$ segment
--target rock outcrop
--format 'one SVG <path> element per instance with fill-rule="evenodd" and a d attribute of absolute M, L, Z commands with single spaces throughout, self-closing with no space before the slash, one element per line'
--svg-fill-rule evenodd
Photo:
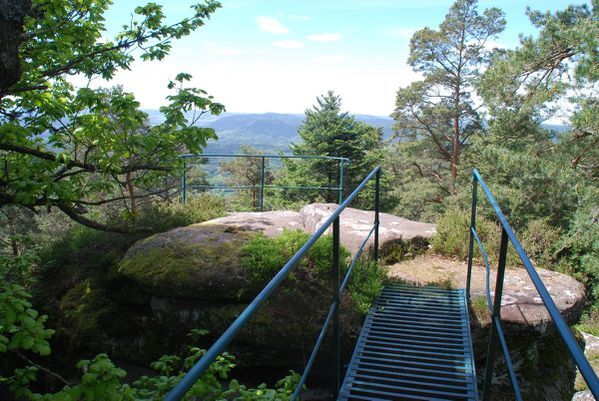
<path fill-rule="evenodd" d="M 528 330 L 532 329 L 541 334 L 546 332 L 550 323 L 550 317 L 535 288 L 527 273 L 524 269 L 513 269 L 507 268 L 505 276 L 501 310 L 502 322 L 520 325 Z M 402 262 L 390 267 L 389 275 L 407 282 L 418 284 L 437 284 L 446 285 L 456 288 L 466 288 L 467 268 L 465 263 L 459 261 L 432 256 L 423 256 L 418 258 Z M 568 323 L 574 323 L 579 319 L 586 296 L 586 291 L 583 285 L 570 276 L 556 272 L 543 269 L 536 269 L 561 313 Z M 486 269 L 476 263 L 473 267 L 471 285 L 471 299 L 474 304 L 486 305 Z M 494 295 L 496 270 L 491 270 L 489 281 L 492 298 Z"/>
<path fill-rule="evenodd" d="M 134 281 L 144 291 L 156 297 L 166 297 L 196 299 L 212 302 L 227 302 L 245 300 L 250 296 L 255 295 L 256 285 L 252 283 L 242 262 L 239 250 L 258 234 L 231 226 L 215 225 L 193 225 L 188 227 L 176 228 L 165 233 L 157 234 L 137 242 L 130 248 L 120 263 L 118 273 Z M 240 293 L 240 289 L 245 289 L 244 294 Z"/>
<path fill-rule="evenodd" d="M 90 279 L 74 287 L 61 299 L 60 308 L 68 326 L 80 339 L 131 362 L 146 363 L 167 352 L 177 351 L 190 329 L 198 328 L 211 330 L 206 346 L 226 329 L 263 287 L 266 282 L 250 277 L 243 260 L 243 247 L 252 239 L 262 234 L 268 237 L 278 236 L 286 229 L 298 229 L 311 234 L 336 210 L 336 204 L 313 204 L 305 207 L 299 212 L 281 211 L 232 214 L 228 216 L 154 235 L 132 245 L 104 284 Z M 293 270 L 296 280 L 282 288 L 264 307 L 233 345 L 233 351 L 242 358 L 241 364 L 274 366 L 275 362 L 291 368 L 290 360 L 301 361 L 317 336 L 331 298 L 326 282 L 304 267 Z M 349 208 L 341 216 L 341 243 L 352 252 L 357 249 L 372 226 L 374 212 Z M 433 225 L 415 222 L 387 214 L 381 214 L 380 237 L 382 243 L 398 238 L 429 237 L 435 233 Z M 344 301 L 343 315 L 348 356 L 351 351 L 351 342 L 360 328 L 360 317 L 348 296 Z M 111 322 L 110 316 L 119 316 L 124 323 Z"/>
<path fill-rule="evenodd" d="M 298 229 L 311 233 L 318 229 L 339 205 L 333 204 L 309 204 L 298 212 L 288 211 L 254 212 L 236 213 L 202 223 L 204 225 L 221 225 L 239 227 L 249 230 L 262 232 L 267 236 L 277 236 L 285 229 Z M 407 240 L 417 237 L 430 238 L 436 233 L 434 224 L 417 222 L 381 212 L 379 231 L 381 244 L 399 238 Z M 340 219 L 341 243 L 353 253 L 357 250 L 370 230 L 373 224 L 374 212 L 350 208 L 346 208 L 342 213 Z M 327 232 L 331 233 L 331 227 Z"/>
<path fill-rule="evenodd" d="M 202 346 L 208 347 L 239 315 L 264 286 L 271 277 L 258 278 L 251 276 L 245 259 L 244 246 L 262 234 L 242 227 L 211 223 L 178 228 L 143 239 L 132 245 L 104 284 L 97 280 L 87 280 L 68 291 L 59 303 L 65 325 L 71 328 L 71 337 L 80 342 L 84 342 L 97 351 L 103 351 L 134 364 L 144 365 L 167 353 L 181 352 L 189 343 L 187 335 L 192 329 L 205 329 L 209 331 Z M 293 271 L 293 277 L 285 281 L 236 338 L 229 350 L 238 357 L 240 366 L 284 368 L 283 373 L 290 368 L 299 369 L 306 353 L 310 351 L 324 321 L 332 296 L 332 285 L 327 271 L 324 277 L 314 270 L 315 263 L 300 263 Z M 342 300 L 342 315 L 346 355 L 350 355 L 352 343 L 359 330 L 361 317 L 350 297 L 346 295 Z"/>

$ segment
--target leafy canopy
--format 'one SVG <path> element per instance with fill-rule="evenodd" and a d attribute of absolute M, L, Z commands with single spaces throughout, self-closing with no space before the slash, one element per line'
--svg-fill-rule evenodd
<path fill-rule="evenodd" d="M 0 159 L 3 167 L 0 176 L 0 205 L 19 205 L 34 209 L 39 206 L 57 207 L 77 221 L 98 228 L 109 228 L 86 217 L 87 207 L 123 199 L 122 192 L 127 185 L 145 183 L 144 190 L 132 196 L 147 196 L 156 189 L 151 183 L 176 169 L 176 154 L 182 150 L 200 153 L 207 139 L 216 137 L 213 130 L 195 126 L 203 112 L 220 113 L 224 108 L 204 91 L 186 86 L 190 74 L 179 74 L 168 85 L 172 92 L 167 98 L 167 104 L 160 109 L 165 121 L 153 127 L 148 124 L 148 116 L 139 110 L 139 104 L 132 95 L 118 90 L 92 89 L 88 86 L 76 89 L 69 78 L 76 75 L 91 80 L 98 78 L 109 80 L 120 70 L 129 69 L 137 57 L 143 60 L 162 60 L 170 51 L 173 40 L 190 34 L 204 24 L 221 4 L 212 0 L 193 5 L 191 16 L 173 24 L 166 24 L 162 7 L 154 3 L 135 8 L 133 18 L 112 41 L 104 39 L 104 15 L 111 2 L 106 0 L 84 1 L 76 0 L 36 0 L 24 21 L 24 34 L 19 50 L 21 61 L 21 79 L 0 93 Z"/>

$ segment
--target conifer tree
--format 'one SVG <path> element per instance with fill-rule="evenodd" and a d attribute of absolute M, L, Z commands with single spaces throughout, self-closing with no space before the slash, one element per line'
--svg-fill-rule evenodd
<path fill-rule="evenodd" d="M 349 194 L 377 164 L 377 155 L 382 146 L 382 129 L 372 127 L 355 119 L 346 112 L 341 111 L 341 97 L 330 90 L 326 95 L 317 97 L 317 104 L 305 111 L 305 120 L 298 131 L 303 142 L 291 145 L 292 154 L 300 156 L 332 156 L 348 158 L 351 163 L 345 167 L 344 195 Z M 304 160 L 287 162 L 287 179 L 298 185 L 304 185 L 328 187 L 337 187 L 339 182 L 339 167 L 337 161 L 329 160 Z M 311 192 L 303 192 L 308 202 L 323 199 L 329 202 L 337 202 L 339 193 L 331 191 L 317 193 Z"/>

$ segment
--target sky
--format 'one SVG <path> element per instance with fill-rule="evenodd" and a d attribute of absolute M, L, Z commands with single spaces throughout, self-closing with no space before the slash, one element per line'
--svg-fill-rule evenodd
<path fill-rule="evenodd" d="M 442 0 L 221 0 L 222 6 L 205 25 L 186 38 L 174 41 L 170 55 L 162 61 L 135 62 L 129 71 L 119 72 L 111 82 L 93 82 L 97 86 L 119 84 L 136 96 L 143 108 L 156 109 L 163 105 L 168 94 L 167 84 L 179 71 L 193 74 L 191 85 L 206 90 L 215 100 L 224 104 L 228 112 L 243 113 L 302 113 L 315 102 L 317 96 L 332 90 L 342 96 L 344 109 L 355 114 L 388 115 L 393 111 L 396 90 L 419 78 L 407 64 L 410 36 L 423 27 L 438 28 L 453 1 Z M 573 1 L 560 0 L 479 0 L 479 13 L 489 7 L 499 7 L 506 13 L 507 28 L 493 43 L 498 46 L 512 48 L 518 44 L 518 35 L 536 33 L 525 15 L 526 6 L 543 11 L 563 9 Z M 132 9 L 144 2 L 130 0 L 115 0 L 106 16 L 107 38 L 114 36 L 131 18 Z M 180 0 L 153 0 L 162 5 L 169 22 L 191 15 L 190 6 L 194 1 Z"/>

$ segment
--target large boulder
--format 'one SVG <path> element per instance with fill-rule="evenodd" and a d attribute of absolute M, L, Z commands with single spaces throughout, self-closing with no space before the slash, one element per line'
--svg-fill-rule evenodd
<path fill-rule="evenodd" d="M 244 246 L 254 238 L 263 234 L 245 228 L 211 223 L 178 228 L 143 239 L 131 246 L 118 265 L 103 282 L 99 280 L 88 280 L 72 288 L 61 298 L 60 307 L 64 325 L 69 328 L 71 338 L 96 351 L 108 352 L 117 359 L 140 365 L 146 365 L 164 354 L 180 352 L 189 344 L 187 334 L 193 329 L 207 329 L 209 334 L 200 345 L 207 347 L 234 321 L 270 278 L 259 278 L 249 275 L 245 260 Z M 332 298 L 332 285 L 328 273 L 325 278 L 314 273 L 310 263 L 296 265 L 291 279 L 286 280 L 235 339 L 228 350 L 238 357 L 240 366 L 280 368 L 283 373 L 290 369 L 300 369 L 305 356 L 315 342 Z M 351 345 L 359 330 L 361 318 L 351 298 L 347 296 L 342 299 L 343 343 L 350 356 Z"/>
<path fill-rule="evenodd" d="M 331 215 L 339 205 L 315 203 L 306 206 L 298 212 L 288 211 L 280 211 L 233 213 L 227 216 L 208 221 L 201 224 L 210 225 L 222 225 L 243 228 L 247 230 L 259 231 L 268 236 L 277 236 L 285 229 L 299 229 L 309 233 L 316 231 Z M 430 238 L 436 233 L 434 224 L 413 221 L 385 213 L 380 213 L 379 235 L 381 244 L 397 239 L 409 240 L 415 237 Z M 340 239 L 342 244 L 352 252 L 357 250 L 372 227 L 375 212 L 361 210 L 353 208 L 346 208 L 340 215 Z M 327 233 L 331 233 L 332 227 L 328 228 Z M 374 243 L 372 237 L 368 244 Z"/>
<path fill-rule="evenodd" d="M 246 298 L 255 292 L 256 286 L 249 278 L 242 262 L 239 250 L 258 234 L 254 232 L 229 226 L 214 225 L 194 225 L 174 229 L 164 233 L 158 234 L 137 242 L 129 249 L 119 265 L 118 273 L 134 281 L 142 290 L 157 297 L 189 298 L 213 302 L 220 301 L 240 301 L 242 294 Z M 254 289 L 240 294 L 241 289 Z"/>
<path fill-rule="evenodd" d="M 518 374 L 519 382 L 526 400 L 559 400 L 570 399 L 574 390 L 575 367 L 563 343 L 555 330 L 548 313 L 526 271 L 519 268 L 507 268 L 505 276 L 501 308 L 502 325 L 511 357 Z M 427 255 L 398 263 L 389 267 L 389 275 L 394 278 L 416 284 L 433 284 L 458 288 L 466 288 L 467 263 L 431 255 Z M 471 292 L 471 325 L 478 376 L 481 380 L 485 368 L 491 319 L 488 312 L 486 298 L 487 276 L 485 267 L 475 264 L 472 271 Z M 584 286 L 573 278 L 564 274 L 537 268 L 538 273 L 567 323 L 574 324 L 580 317 L 587 295 Z M 505 361 L 499 349 L 493 384 L 493 400 L 511 399 L 512 390 L 505 368 Z M 489 280 L 492 298 L 494 295 L 496 270 L 491 270 Z"/>

